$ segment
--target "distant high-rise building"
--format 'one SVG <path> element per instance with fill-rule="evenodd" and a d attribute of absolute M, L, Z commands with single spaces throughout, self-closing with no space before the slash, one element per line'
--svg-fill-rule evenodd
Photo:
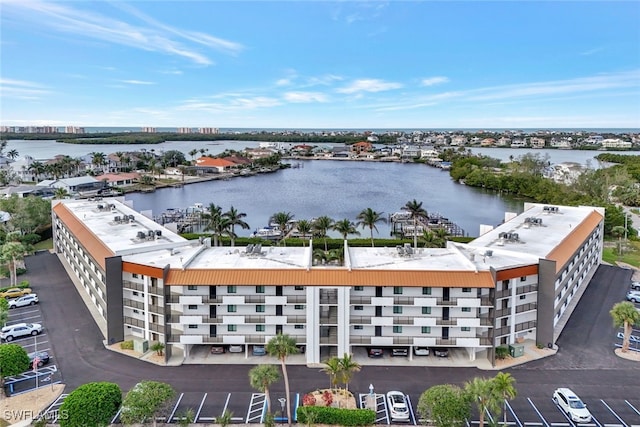
<path fill-rule="evenodd" d="M 219 134 L 219 130 L 218 128 L 214 128 L 207 127 L 203 128 L 199 128 L 199 133 L 202 134 Z"/>
<path fill-rule="evenodd" d="M 181 127 L 177 129 L 177 133 L 180 134 L 189 134 L 193 132 L 192 128 L 185 127 Z"/>
<path fill-rule="evenodd" d="M 85 132 L 85 128 L 81 127 L 71 126 L 66 126 L 65 129 L 65 133 L 76 134 L 84 134 Z"/>
<path fill-rule="evenodd" d="M 156 133 L 157 131 L 158 130 L 154 127 L 143 127 L 142 130 L 143 133 Z"/>

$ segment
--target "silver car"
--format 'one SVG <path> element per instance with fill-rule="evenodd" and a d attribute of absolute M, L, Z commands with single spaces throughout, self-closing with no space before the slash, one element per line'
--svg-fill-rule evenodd
<path fill-rule="evenodd" d="M 42 332 L 42 325 L 34 323 L 20 323 L 12 325 L 3 327 L 0 333 L 0 339 L 8 342 L 13 341 L 13 339 L 25 336 L 35 336 Z"/>
<path fill-rule="evenodd" d="M 37 294 L 27 294 L 15 299 L 9 300 L 8 303 L 9 309 L 17 308 L 27 306 L 34 305 L 39 302 Z"/>

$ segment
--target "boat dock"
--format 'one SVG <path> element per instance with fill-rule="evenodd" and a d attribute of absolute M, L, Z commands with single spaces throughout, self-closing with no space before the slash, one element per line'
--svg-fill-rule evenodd
<path fill-rule="evenodd" d="M 409 211 L 399 211 L 389 215 L 388 221 L 391 226 L 391 235 L 398 235 L 404 238 L 416 236 L 422 236 L 425 231 L 434 231 L 440 229 L 446 230 L 448 236 L 462 237 L 466 236 L 465 230 L 449 219 L 437 212 L 428 212 L 427 218 L 418 218 L 415 227 Z"/>

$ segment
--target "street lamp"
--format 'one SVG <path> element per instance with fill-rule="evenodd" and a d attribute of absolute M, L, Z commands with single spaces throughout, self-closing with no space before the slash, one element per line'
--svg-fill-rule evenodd
<path fill-rule="evenodd" d="M 369 392 L 370 396 L 373 396 L 374 394 L 374 388 L 373 384 L 370 384 L 369 387 Z"/>
<path fill-rule="evenodd" d="M 629 214 L 626 211 L 625 213 L 625 221 L 624 225 L 625 231 L 624 229 L 624 234 L 625 242 L 627 239 L 628 228 L 627 223 Z"/>
<path fill-rule="evenodd" d="M 284 412 L 285 408 L 286 398 L 282 397 L 283 398 L 279 398 L 278 400 L 281 406 L 281 420 L 284 421 Z"/>

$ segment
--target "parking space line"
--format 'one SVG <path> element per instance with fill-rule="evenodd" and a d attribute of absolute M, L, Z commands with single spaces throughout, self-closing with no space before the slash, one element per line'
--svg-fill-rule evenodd
<path fill-rule="evenodd" d="M 194 414 L 194 418 L 193 422 L 196 423 L 197 423 L 201 413 L 203 406 L 208 395 L 209 394 L 205 392 L 205 393 L 201 402 L 195 415 Z"/>
<path fill-rule="evenodd" d="M 640 415 L 640 411 L 635 407 L 627 400 L 624 400 L 624 401 L 636 414 Z"/>
<path fill-rule="evenodd" d="M 10 313 L 14 315 L 18 315 L 34 313 L 38 313 L 41 311 L 39 310 L 34 309 L 28 310 L 20 310 L 20 308 L 15 308 L 17 309 L 11 309 L 11 311 Z"/>
<path fill-rule="evenodd" d="M 245 423 L 249 423 L 255 420 L 262 422 L 264 421 L 264 415 L 266 410 L 267 404 L 266 397 L 265 393 L 252 393 L 251 399 L 249 405 L 246 418 Z M 225 404 L 225 410 L 227 405 Z"/>
<path fill-rule="evenodd" d="M 168 422 L 171 423 L 175 414 L 176 411 L 184 395 L 184 393 L 181 393 L 171 413 L 168 418 Z"/>
<path fill-rule="evenodd" d="M 513 416 L 516 422 L 519 427 L 523 427 L 523 425 L 515 413 L 513 409 L 506 399 L 505 401 L 504 399 L 505 406 Z"/>
<path fill-rule="evenodd" d="M 534 410 L 543 422 L 546 427 L 550 427 L 549 425 L 538 409 L 530 398 L 527 398 L 528 401 L 533 408 Z"/>
<path fill-rule="evenodd" d="M 405 395 L 405 398 L 407 402 L 408 407 L 410 414 L 410 419 L 413 424 L 413 425 L 417 425 L 417 422 L 413 408 L 409 395 Z"/>
<path fill-rule="evenodd" d="M 25 323 L 30 323 L 32 322 L 27 322 L 27 319 L 32 319 L 41 318 L 41 315 L 37 315 L 35 316 L 28 316 L 20 319 L 16 321 L 10 321 L 6 322 L 6 326 L 9 326 L 14 324 Z"/>
<path fill-rule="evenodd" d="M 628 426 L 618 415 L 603 399 L 600 400 L 607 409 L 613 414 L 615 418 L 621 422 L 623 427 L 628 427 Z"/>

